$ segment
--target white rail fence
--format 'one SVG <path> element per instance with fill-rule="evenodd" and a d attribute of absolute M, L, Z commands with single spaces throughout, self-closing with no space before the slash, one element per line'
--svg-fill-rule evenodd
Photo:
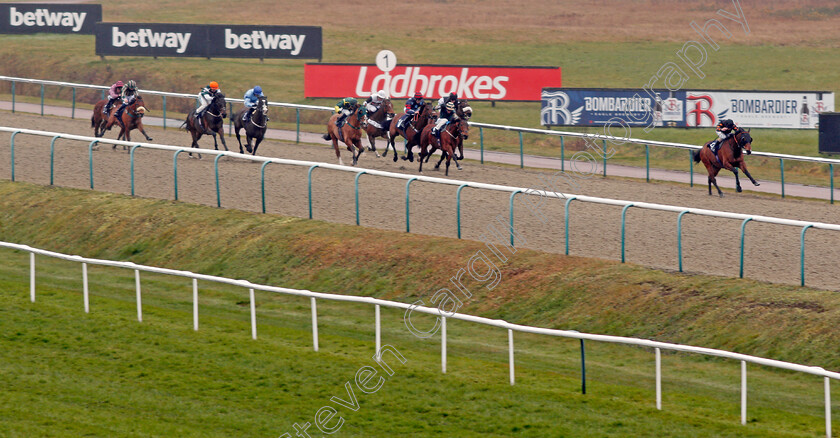
<path fill-rule="evenodd" d="M 508 186 L 417 175 L 412 175 L 326 163 L 247 155 L 229 151 L 222 151 L 145 143 L 139 143 L 43 131 L 0 126 L 0 132 L 11 132 L 11 180 L 15 181 L 14 146 L 15 136 L 22 134 L 52 138 L 51 147 L 52 152 L 58 139 L 75 140 L 88 142 L 91 189 L 93 185 L 93 160 L 92 147 L 97 143 L 129 146 L 130 150 L 131 194 L 135 194 L 134 171 L 134 153 L 137 148 L 169 151 L 174 153 L 173 175 L 176 201 L 178 196 L 177 155 L 188 151 L 217 156 L 214 162 L 215 168 L 217 206 L 221 207 L 218 160 L 224 156 L 263 163 L 261 185 L 263 205 L 262 211 L 265 212 L 265 197 L 264 170 L 267 163 L 309 167 L 309 217 L 312 218 L 311 175 L 316 168 L 320 168 L 355 173 L 355 201 L 356 224 L 360 226 L 359 197 L 359 176 L 369 175 L 406 180 L 406 231 L 410 233 L 410 219 L 408 206 L 410 186 L 413 180 L 459 187 L 455 198 L 460 207 L 460 191 L 468 187 L 510 193 L 510 209 L 511 245 L 514 243 L 513 201 L 516 195 L 521 193 L 565 200 L 565 253 L 569 255 L 569 207 L 572 200 L 621 207 L 621 262 L 625 261 L 625 236 L 624 227 L 627 210 L 631 207 L 677 213 L 677 251 L 679 268 L 682 272 L 682 250 L 681 237 L 682 217 L 687 214 L 741 220 L 740 277 L 744 277 L 744 253 L 746 224 L 751 221 L 801 227 L 800 252 L 800 284 L 805 286 L 805 232 L 810 228 L 840 231 L 840 225 L 827 223 L 805 221 L 668 205 L 612 199 L 565 193 L 550 192 L 522 187 Z M 458 225 L 458 237 L 461 238 L 460 216 L 457 212 L 456 221 Z M 54 169 L 54 155 L 50 155 L 50 169 Z M 53 176 L 51 171 L 50 180 L 52 185 Z"/>
<path fill-rule="evenodd" d="M 616 144 L 633 144 L 645 146 L 647 178 L 649 182 L 649 146 L 694 150 L 701 149 L 696 145 L 619 137 L 607 135 L 565 131 L 528 128 L 505 125 L 471 122 L 470 125 L 480 129 L 481 162 L 484 163 L 483 129 L 492 129 L 519 132 L 520 166 L 524 168 L 524 153 L 522 135 L 528 133 L 561 137 L 561 166 L 564 170 L 564 145 L 563 138 L 568 137 L 583 138 L 589 147 L 597 149 L 597 145 L 590 142 L 601 141 L 603 150 L 596 153 L 603 157 L 603 171 L 605 177 L 608 154 L 607 141 Z M 0 81 L 12 82 L 13 112 L 14 108 L 15 83 L 41 84 L 41 112 L 43 116 L 44 96 L 44 86 L 67 87 L 73 89 L 73 109 L 75 113 L 76 97 L 76 88 L 100 90 L 104 93 L 110 87 L 97 85 L 4 76 L 0 75 Z M 751 154 L 754 156 L 778 159 L 780 164 L 781 184 L 781 196 L 784 197 L 784 160 L 790 160 L 825 164 L 829 165 L 831 203 L 834 203 L 834 164 L 840 164 L 840 159 L 800 156 L 756 151 Z M 269 102 L 270 106 L 296 109 L 296 129 L 298 142 L 300 138 L 300 110 L 333 111 L 332 107 L 275 102 Z M 196 99 L 194 94 L 156 91 L 143 89 L 141 93 L 163 97 L 163 109 L 164 127 L 166 127 L 166 97 Z M 244 99 L 226 98 L 227 101 L 241 103 Z M 693 162 L 689 156 L 692 177 L 691 182 L 693 186 Z"/>
<path fill-rule="evenodd" d="M 207 281 L 241 287 L 249 290 L 251 333 L 252 339 L 257 339 L 257 328 L 255 306 L 255 290 L 311 298 L 313 350 L 318 351 L 318 335 L 317 300 L 325 300 L 369 304 L 375 307 L 375 346 L 378 357 L 381 347 L 380 307 L 401 309 L 409 313 L 418 312 L 436 316 L 442 320 L 441 341 L 441 372 L 446 373 L 447 344 L 446 339 L 446 319 L 467 321 L 508 330 L 509 377 L 511 386 L 515 384 L 515 359 L 513 339 L 514 332 L 528 333 L 574 339 L 630 345 L 655 349 L 655 372 L 656 408 L 661 410 L 661 350 L 677 351 L 724 358 L 741 361 L 741 424 L 747 424 L 747 387 L 746 364 L 750 363 L 819 376 L 824 378 L 825 422 L 826 436 L 831 438 L 831 412 L 830 379 L 840 379 L 840 373 L 826 370 L 820 367 L 802 365 L 721 350 L 626 337 L 591 334 L 567 330 L 549 329 L 516 324 L 502 320 L 457 313 L 443 313 L 438 309 L 367 297 L 323 293 L 257 284 L 248 281 L 143 265 L 133 263 L 89 258 L 55 252 L 7 242 L 0 242 L 0 247 L 30 253 L 30 301 L 36 302 L 36 255 L 82 263 L 84 312 L 90 312 L 87 265 L 107 266 L 134 270 L 138 321 L 142 322 L 142 300 L 140 271 L 188 278 L 192 279 L 193 295 L 193 313 L 194 331 L 199 328 L 198 280 Z"/>

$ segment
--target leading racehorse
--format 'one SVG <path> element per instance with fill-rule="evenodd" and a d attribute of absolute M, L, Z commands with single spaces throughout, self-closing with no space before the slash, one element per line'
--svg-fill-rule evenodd
<path fill-rule="evenodd" d="M 390 125 L 395 115 L 392 102 L 390 98 L 386 98 L 381 103 L 378 110 L 372 114 L 368 113 L 368 124 L 365 129 L 370 145 L 369 150 L 375 152 L 377 157 L 381 156 L 376 150 L 374 137 L 384 137 L 386 140 L 386 147 L 385 154 L 387 154 L 388 148 L 390 141 Z"/>
<path fill-rule="evenodd" d="M 138 129 L 143 134 L 147 141 L 154 140 L 146 134 L 142 122 L 142 118 L 148 111 L 145 107 L 142 97 L 138 95 L 133 103 L 127 106 L 123 112 L 119 121 L 114 117 L 117 110 L 116 104 L 110 111 L 107 116 L 102 111 L 108 100 L 100 100 L 95 104 L 93 114 L 91 118 L 91 126 L 94 130 L 94 137 L 102 137 L 107 129 L 109 131 L 115 122 L 119 124 L 121 129 L 117 139 L 124 139 L 130 142 L 130 130 Z"/>
<path fill-rule="evenodd" d="M 366 113 L 366 109 L 360 105 L 356 105 L 351 114 L 346 117 L 344 123 L 341 128 L 337 128 L 335 124 L 340 114 L 333 114 L 327 122 L 327 134 L 323 136 L 325 140 L 331 140 L 340 165 L 344 165 L 341 157 L 338 142 L 340 140 L 346 144 L 348 149 L 353 155 L 353 166 L 357 165 L 358 159 L 364 150 L 361 144 L 362 129 L 366 128 L 368 124 Z"/>
<path fill-rule="evenodd" d="M 451 160 L 455 158 L 455 163 L 458 170 L 462 169 L 455 154 L 455 150 L 460 142 L 468 138 L 469 132 L 469 123 L 464 119 L 459 117 L 458 119 L 450 123 L 440 131 L 440 142 L 431 132 L 434 126 L 430 124 L 425 127 L 420 135 L 420 145 L 421 149 L 419 159 L 419 172 L 422 172 L 422 167 L 425 157 L 425 162 L 438 148 L 443 152 L 440 160 L 435 167 L 437 170 L 445 157 L 446 159 L 446 171 L 445 175 L 448 176 L 448 172 Z M 431 151 L 427 150 L 431 145 Z"/>
<path fill-rule="evenodd" d="M 411 117 L 404 122 L 402 127 L 398 128 L 396 123 L 391 123 L 390 130 L 389 147 L 394 149 L 394 161 L 397 161 L 397 153 L 395 143 L 397 136 L 403 136 L 406 140 L 406 146 L 407 154 L 401 158 L 413 162 L 414 158 L 412 150 L 412 146 L 419 146 L 420 138 L 420 134 L 423 130 L 435 116 L 431 102 L 425 102 L 418 110 L 415 115 Z M 394 120 L 398 121 L 407 114 L 402 113 Z M 383 156 L 387 155 L 388 149 L 387 147 Z"/>
<path fill-rule="evenodd" d="M 242 109 L 235 115 L 234 128 L 237 140 L 240 146 L 240 153 L 244 153 L 242 147 L 240 134 L 240 130 L 244 128 L 246 136 L 246 150 L 254 156 L 259 145 L 263 140 L 265 135 L 268 118 L 268 112 L 267 97 L 260 95 L 254 109 L 248 121 L 243 121 L 244 114 L 248 111 L 247 107 Z M 251 145 L 252 139 L 256 139 L 253 148 L 253 153 Z"/>
<path fill-rule="evenodd" d="M 223 129 L 224 127 L 224 119 L 227 115 L 227 111 L 224 93 L 217 92 L 203 114 L 202 119 L 204 126 L 213 137 L 215 150 L 218 150 L 217 133 L 226 151 L 228 151 L 224 137 Z M 188 115 L 185 121 L 181 126 L 188 130 L 192 136 L 192 148 L 199 148 L 197 141 L 207 132 L 203 131 L 196 125 L 195 114 L 195 108 Z"/>
<path fill-rule="evenodd" d="M 744 160 L 742 149 L 746 151 L 747 154 L 751 154 L 751 146 L 752 138 L 749 133 L 749 130 L 744 130 L 739 128 L 729 137 L 721 142 L 718 151 L 718 155 L 716 158 L 709 145 L 711 142 L 705 144 L 702 149 L 694 153 L 694 162 L 700 162 L 701 160 L 707 169 L 708 175 L 708 185 L 709 195 L 712 195 L 712 184 L 716 188 L 720 197 L 724 196 L 716 182 L 716 177 L 719 171 L 724 168 L 733 172 L 736 180 L 736 192 L 742 192 L 738 172 L 739 167 L 755 186 L 760 185 L 751 175 L 747 169 Z"/>

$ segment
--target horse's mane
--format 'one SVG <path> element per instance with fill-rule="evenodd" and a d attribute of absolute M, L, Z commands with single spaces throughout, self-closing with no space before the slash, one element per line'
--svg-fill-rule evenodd
<path fill-rule="evenodd" d="M 731 142 L 731 146 L 733 153 L 733 158 L 736 159 L 742 156 L 742 149 L 738 142 L 737 135 L 743 131 L 738 128 L 729 139 Z"/>

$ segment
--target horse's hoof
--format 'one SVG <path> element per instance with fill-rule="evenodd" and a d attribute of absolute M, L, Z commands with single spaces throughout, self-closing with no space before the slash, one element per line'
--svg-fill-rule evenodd
<path fill-rule="evenodd" d="M 759 186 L 761 184 L 757 182 L 754 183 L 755 186 Z"/>
<path fill-rule="evenodd" d="M 396 162 L 398 161 L 398 158 L 396 154 L 395 154 L 393 158 L 393 161 Z"/>
<path fill-rule="evenodd" d="M 153 141 L 153 138 L 149 137 L 145 138 L 150 142 Z"/>
<path fill-rule="evenodd" d="M 723 198 L 724 196 L 723 192 L 722 194 L 721 192 L 719 195 L 720 198 Z"/>
<path fill-rule="evenodd" d="M 464 169 L 460 166 L 457 166 L 457 170 L 461 171 L 462 170 Z"/>
<path fill-rule="evenodd" d="M 739 185 L 737 188 L 736 186 L 736 190 L 738 193 L 742 192 L 742 189 Z"/>
<path fill-rule="evenodd" d="M 382 154 L 381 156 L 377 151 L 376 156 L 378 158 L 382 158 Z"/>

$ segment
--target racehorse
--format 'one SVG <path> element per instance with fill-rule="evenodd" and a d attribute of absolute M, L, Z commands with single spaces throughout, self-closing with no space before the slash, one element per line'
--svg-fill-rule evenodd
<path fill-rule="evenodd" d="M 447 176 L 451 161 L 454 157 L 456 166 L 460 171 L 462 169 L 455 154 L 455 150 L 460 142 L 468 138 L 469 132 L 469 125 L 465 119 L 460 118 L 450 123 L 440 131 L 440 143 L 431 132 L 433 125 L 427 125 L 423 130 L 420 136 L 420 145 L 421 149 L 419 159 L 419 172 L 422 173 L 422 167 L 424 160 L 427 161 L 437 148 L 443 152 L 440 160 L 434 168 L 438 170 L 441 163 L 446 157 L 446 171 L 445 175 Z M 431 151 L 427 150 L 431 145 Z"/>
<path fill-rule="evenodd" d="M 124 139 L 130 142 L 130 130 L 138 129 L 143 134 L 147 141 L 154 140 L 146 134 L 142 122 L 142 118 L 148 111 L 144 106 L 143 98 L 138 95 L 133 103 L 127 106 L 121 117 L 120 124 L 121 129 L 117 140 Z M 94 137 L 102 137 L 107 129 L 108 131 L 117 120 L 114 116 L 118 108 L 116 105 L 111 108 L 107 116 L 103 115 L 103 109 L 108 100 L 100 100 L 95 104 L 93 114 L 91 118 L 91 126 L 94 130 Z M 112 148 L 116 148 L 115 144 Z"/>
<path fill-rule="evenodd" d="M 388 146 L 390 142 L 390 131 L 389 127 L 395 115 L 392 102 L 389 98 L 384 99 L 379 108 L 373 115 L 368 117 L 368 124 L 365 129 L 370 145 L 369 150 L 374 151 L 379 159 L 380 155 L 376 150 L 374 137 L 385 137 L 386 141 L 386 149 L 385 154 L 387 154 Z"/>
<path fill-rule="evenodd" d="M 698 162 L 702 161 L 706 168 L 708 173 L 708 185 L 709 195 L 712 195 L 712 184 L 716 188 L 720 197 L 724 196 L 716 182 L 716 177 L 719 171 L 724 168 L 733 172 L 736 180 L 736 192 L 742 192 L 742 188 L 739 180 L 738 169 L 741 169 L 755 186 L 760 185 L 751 175 L 747 169 L 744 160 L 742 149 L 746 150 L 746 154 L 751 154 L 751 146 L 752 138 L 749 133 L 749 130 L 743 130 L 739 128 L 729 137 L 721 142 L 718 151 L 718 155 L 719 159 L 715 157 L 709 145 L 711 142 L 705 144 L 702 149 L 694 153 L 694 161 Z"/>
<path fill-rule="evenodd" d="M 223 132 L 224 124 L 223 122 L 227 115 L 225 97 L 223 93 L 217 92 L 203 114 L 202 119 L 204 125 L 213 137 L 215 150 L 218 150 L 217 133 L 226 151 L 229 150 L 226 145 Z M 188 115 L 185 121 L 181 126 L 188 130 L 192 136 L 192 148 L 199 148 L 197 141 L 205 134 L 196 124 L 195 115 L 196 111 L 194 108 Z M 189 156 L 193 156 L 190 152 Z M 200 154 L 197 155 L 201 158 Z"/>
<path fill-rule="evenodd" d="M 237 140 L 240 146 L 240 153 L 244 153 L 242 147 L 240 134 L 240 130 L 244 128 L 246 136 L 246 150 L 250 153 L 255 156 L 259 144 L 263 141 L 266 130 L 267 121 L 269 120 L 268 115 L 268 110 L 267 99 L 264 95 L 259 97 L 249 121 L 243 121 L 244 114 L 248 111 L 247 107 L 237 112 L 234 123 L 234 127 Z M 251 145 L 252 139 L 256 139 L 253 148 L 253 152 Z"/>
<path fill-rule="evenodd" d="M 459 104 L 456 108 L 456 114 L 462 119 L 468 122 L 472 115 L 472 109 L 469 105 L 467 100 L 463 99 L 459 100 Z M 458 145 L 459 155 L 458 160 L 464 160 L 463 147 L 463 141 L 466 137 L 459 139 Z"/>
<path fill-rule="evenodd" d="M 393 148 L 394 152 L 394 157 L 393 161 L 397 162 L 397 153 L 395 145 L 395 141 L 398 135 L 403 136 L 406 140 L 407 155 L 400 157 L 404 160 L 414 161 L 412 146 L 419 146 L 420 138 L 420 134 L 434 117 L 434 113 L 431 102 L 425 102 L 418 110 L 415 115 L 404 122 L 404 126 L 398 129 L 396 123 L 391 123 L 389 133 L 390 135 L 389 144 L 383 156 L 387 156 L 388 147 Z M 403 111 L 395 120 L 400 120 L 405 114 Z"/>
<path fill-rule="evenodd" d="M 363 106 L 357 105 L 354 108 L 352 113 L 346 117 L 344 123 L 339 131 L 335 124 L 340 114 L 333 114 L 327 122 L 327 134 L 322 137 L 326 140 L 331 140 L 340 165 L 344 165 L 341 157 L 338 142 L 340 140 L 346 144 L 348 149 L 353 155 L 353 166 L 357 165 L 358 159 L 364 150 L 361 144 L 362 129 L 366 129 L 368 125 L 367 112 Z M 356 124 L 353 124 L 354 120 Z"/>

